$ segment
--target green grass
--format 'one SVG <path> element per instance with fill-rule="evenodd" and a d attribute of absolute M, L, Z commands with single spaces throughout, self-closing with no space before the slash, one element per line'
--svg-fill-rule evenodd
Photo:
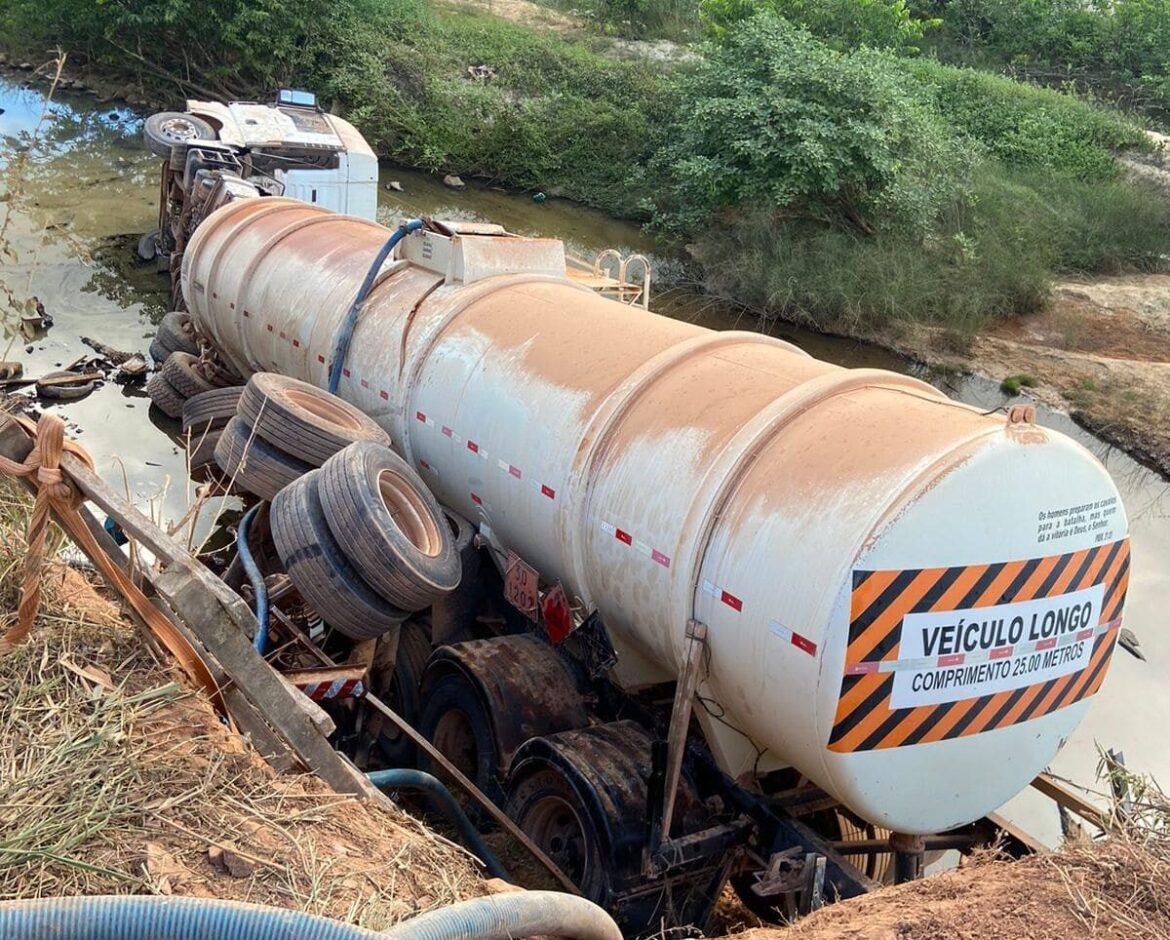
<path fill-rule="evenodd" d="M 453 172 L 495 180 L 516 188 L 567 196 L 622 216 L 638 212 L 630 171 L 647 159 L 662 103 L 660 71 L 651 65 L 620 61 L 599 54 L 585 42 L 571 41 L 478 12 L 444 9 L 435 13 L 408 0 L 373 0 L 369 17 L 357 16 L 353 28 L 343 30 L 337 60 L 323 70 L 321 81 L 327 94 L 345 103 L 346 112 L 380 154 L 425 170 Z M 467 79 L 467 67 L 482 64 L 494 69 L 494 76 L 481 83 Z M 407 18 L 395 12 L 401 7 L 408 11 L 410 27 L 395 31 L 393 25 Z"/>
<path fill-rule="evenodd" d="M 874 332 L 902 321 L 930 322 L 969 336 L 991 317 L 1033 310 L 1044 303 L 1054 274 L 1158 269 L 1170 253 L 1170 200 L 1118 177 L 1114 154 L 1143 143 L 1142 129 L 1125 118 L 1068 95 L 929 60 L 827 45 L 780 22 L 762 30 L 752 19 L 735 25 L 719 45 L 695 48 L 714 65 L 623 61 L 606 54 L 606 37 L 554 34 L 473 10 L 416 0 L 215 0 L 212 17 L 197 0 L 169 0 L 164 10 L 146 0 L 94 5 L 90 0 L 8 0 L 0 9 L 0 43 L 31 50 L 62 42 L 81 61 L 120 77 L 134 77 L 173 97 L 176 85 L 136 65 L 118 46 L 146 49 L 165 72 L 190 74 L 246 97 L 267 97 L 273 83 L 289 79 L 313 88 L 360 128 L 380 155 L 424 170 L 484 178 L 515 189 L 566 196 L 618 216 L 644 220 L 652 214 L 678 247 L 689 246 L 711 288 L 765 312 L 829 329 Z M 468 67 L 489 66 L 487 80 L 469 79 Z"/>
<path fill-rule="evenodd" d="M 1000 387 L 1002 392 L 1006 395 L 1014 396 L 1019 394 L 1022 388 L 1032 388 L 1036 387 L 1036 381 L 1032 376 L 1025 374 L 1006 376 L 1001 383 Z"/>
<path fill-rule="evenodd" d="M 1054 274 L 1087 274 L 1163 268 L 1170 245 L 1170 201 L 1157 191 L 1117 180 L 1098 184 L 1042 171 L 1022 171 L 989 163 L 976 177 L 972 197 L 952 206 L 936 235 L 925 240 L 895 231 L 864 237 L 819 226 L 778 221 L 759 213 L 745 215 L 733 224 L 715 227 L 692 246 L 711 289 L 763 311 L 821 329 L 873 335 L 904 322 L 924 323 L 950 330 L 960 338 L 972 336 L 992 318 L 1037 311 L 1047 299 Z"/>

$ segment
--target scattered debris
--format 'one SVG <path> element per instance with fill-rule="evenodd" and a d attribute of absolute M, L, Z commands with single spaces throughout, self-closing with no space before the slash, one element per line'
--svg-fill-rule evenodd
<path fill-rule="evenodd" d="M 119 366 L 134 358 L 140 359 L 144 358 L 140 354 L 127 352 L 119 350 L 104 343 L 86 336 L 81 336 L 81 342 L 109 361 L 112 365 Z"/>
<path fill-rule="evenodd" d="M 1140 641 L 1134 632 L 1128 628 L 1121 628 L 1118 641 L 1118 645 L 1136 658 L 1142 661 L 1146 661 L 1146 657 L 1144 653 L 1141 649 Z"/>
<path fill-rule="evenodd" d="M 19 379 L 23 374 L 23 364 L 18 361 L 0 361 L 0 381 L 14 379 Z"/>
<path fill-rule="evenodd" d="M 444 185 L 452 189 L 461 190 L 466 188 L 466 184 L 458 175 L 449 174 L 444 176 L 442 181 Z"/>
<path fill-rule="evenodd" d="M 470 78 L 477 81 L 484 81 L 496 77 L 496 72 L 494 68 L 481 64 L 467 67 L 467 73 Z"/>
<path fill-rule="evenodd" d="M 53 325 L 53 319 L 47 312 L 42 302 L 35 296 L 29 300 L 25 310 L 21 315 L 21 332 L 30 340 L 36 337 L 39 331 L 47 329 Z"/>
<path fill-rule="evenodd" d="M 400 192 L 404 192 L 404 188 L 400 182 L 396 180 L 392 180 L 383 185 L 385 190 L 389 191 Z"/>
<path fill-rule="evenodd" d="M 57 400 L 77 400 L 91 393 L 96 387 L 97 382 L 104 378 L 103 372 L 74 372 L 62 370 L 48 373 L 35 381 L 37 395 L 42 398 Z"/>
<path fill-rule="evenodd" d="M 468 856 L 394 807 L 342 798 L 311 775 L 276 776 L 244 739 L 221 724 L 208 702 L 180 688 L 169 668 L 158 664 L 112 602 L 103 599 L 78 571 L 55 565 L 45 577 L 44 605 L 54 624 L 39 639 L 0 658 L 0 721 L 7 730 L 0 748 L 0 805 L 21 807 L 20 813 L 0 813 L 0 840 L 8 854 L 0 873 L 0 899 L 49 895 L 142 892 L 253 901 L 358 921 L 377 930 L 423 910 L 482 894 L 481 883 Z M 0 532 L 19 558 L 30 502 L 8 484 L 0 485 Z M 0 577 L 4 597 L 14 597 L 20 580 L 19 565 Z M 224 848 L 223 867 L 209 864 L 209 845 Z M 96 706 L 93 696 L 107 674 L 113 681 Z"/>
<path fill-rule="evenodd" d="M 125 382 L 139 382 L 144 380 L 149 369 L 146 358 L 136 353 L 121 364 L 114 380 Z"/>

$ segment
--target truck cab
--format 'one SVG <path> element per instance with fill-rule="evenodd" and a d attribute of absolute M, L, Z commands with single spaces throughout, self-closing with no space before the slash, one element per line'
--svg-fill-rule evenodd
<path fill-rule="evenodd" d="M 187 101 L 187 112 L 213 127 L 217 140 L 249 155 L 252 171 L 267 175 L 283 186 L 283 195 L 346 214 L 374 220 L 377 206 L 378 163 L 376 156 L 360 133 L 348 122 L 321 109 L 314 94 L 304 91 L 280 90 L 274 103 Z"/>

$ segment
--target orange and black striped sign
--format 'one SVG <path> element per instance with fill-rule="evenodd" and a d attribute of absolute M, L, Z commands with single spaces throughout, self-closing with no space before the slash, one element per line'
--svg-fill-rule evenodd
<path fill-rule="evenodd" d="M 853 573 L 850 637 L 838 706 L 828 747 L 835 752 L 853 752 L 914 745 L 975 734 L 1038 718 L 1096 693 L 1103 680 L 1117 635 L 1129 574 L 1128 538 L 1084 550 L 1021 561 L 932 569 L 857 571 Z M 965 611 L 1073 594 L 1088 589 L 1100 598 L 1098 621 L 1065 637 L 986 650 L 982 658 L 990 661 L 1049 649 L 1068 640 L 1093 644 L 1085 665 L 1065 675 L 1003 691 L 940 703 L 901 708 L 893 704 L 895 677 L 900 667 L 948 669 L 963 664 L 963 653 L 938 656 L 929 666 L 899 658 L 904 618 L 912 614 Z"/>

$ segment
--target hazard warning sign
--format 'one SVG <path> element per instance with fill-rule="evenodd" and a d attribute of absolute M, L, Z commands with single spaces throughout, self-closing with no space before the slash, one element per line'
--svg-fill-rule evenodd
<path fill-rule="evenodd" d="M 849 645 L 829 749 L 844 752 L 905 746 L 969 735 L 1037 718 L 1094 694 L 1102 683 L 1119 627 L 1129 572 L 1128 539 L 1080 551 L 1025 560 L 945 568 L 854 572 Z"/>
<path fill-rule="evenodd" d="M 1032 601 L 947 612 L 910 613 L 903 618 L 901 647 L 898 659 L 888 664 L 895 669 L 891 706 L 897 708 L 939 704 L 1002 691 L 1052 679 L 1083 669 L 1088 663 L 1104 594 L 1104 586 L 1099 584 L 1080 591 Z"/>

